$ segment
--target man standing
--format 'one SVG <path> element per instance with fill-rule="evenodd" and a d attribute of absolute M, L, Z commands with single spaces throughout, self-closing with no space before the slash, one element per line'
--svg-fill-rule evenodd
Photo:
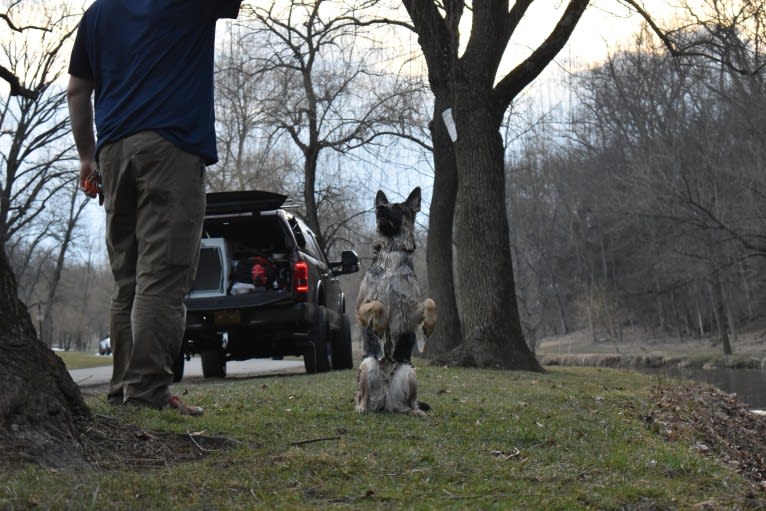
<path fill-rule="evenodd" d="M 72 129 L 80 160 L 80 187 L 93 198 L 98 190 L 93 177 L 98 167 L 103 180 L 107 248 L 115 283 L 110 314 L 110 331 L 113 355 L 113 372 L 108 397 L 110 403 L 157 408 L 171 407 L 186 415 L 201 415 L 203 409 L 186 405 L 170 393 L 172 365 L 180 350 L 186 320 L 183 299 L 193 280 L 196 270 L 205 204 L 205 166 L 217 162 L 213 104 L 213 70 L 216 19 L 237 17 L 241 0 L 96 0 L 86 11 L 79 25 L 69 67 L 70 79 L 67 92 Z M 93 131 L 94 110 L 97 141 Z M 95 91 L 94 108 L 90 98 Z"/>

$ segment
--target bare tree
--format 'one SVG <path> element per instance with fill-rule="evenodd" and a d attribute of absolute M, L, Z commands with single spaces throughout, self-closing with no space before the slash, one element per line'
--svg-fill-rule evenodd
<path fill-rule="evenodd" d="M 74 179 L 70 184 L 68 196 L 57 198 L 62 207 L 57 209 L 55 214 L 60 217 L 54 221 L 61 227 L 55 231 L 51 237 L 55 247 L 55 256 L 51 274 L 47 282 L 47 291 L 42 319 L 43 328 L 47 329 L 47 333 L 39 332 L 43 339 L 47 339 L 49 344 L 53 344 L 54 336 L 53 312 L 58 299 L 59 286 L 64 269 L 67 263 L 67 257 L 82 236 L 78 231 L 83 212 L 90 199 L 81 195 L 78 184 Z"/>
<path fill-rule="evenodd" d="M 288 192 L 292 186 L 298 172 L 285 149 L 278 144 L 261 98 L 265 96 L 271 88 L 268 75 L 253 79 L 258 73 L 256 58 L 266 50 L 250 29 L 240 25 L 230 24 L 231 28 L 224 43 L 217 53 L 216 62 L 216 131 L 220 161 L 208 174 L 208 188 L 213 191 L 260 189 Z"/>
<path fill-rule="evenodd" d="M 454 150 L 454 166 L 450 160 L 443 167 L 437 162 L 434 187 L 442 190 L 448 201 L 455 197 L 454 236 L 457 257 L 459 297 L 464 341 L 443 359 L 457 364 L 538 370 L 542 370 L 526 343 L 521 326 L 516 298 L 510 249 L 509 226 L 505 209 L 505 178 L 503 142 L 499 132 L 506 110 L 519 93 L 538 76 L 565 44 L 588 4 L 588 0 L 573 0 L 567 3 L 559 19 L 545 40 L 520 64 L 504 75 L 499 74 L 501 60 L 513 35 L 533 0 L 520 0 L 511 5 L 504 1 L 476 3 L 468 7 L 464 1 L 424 2 L 403 0 L 427 62 L 430 85 L 435 97 L 434 125 L 442 123 L 454 129 L 449 138 L 434 136 L 434 152 L 444 155 Z M 466 9 L 470 9 L 470 33 L 466 42 L 461 40 L 461 21 Z M 428 244 L 437 243 L 441 252 L 448 252 L 447 241 L 430 238 Z M 438 184 L 442 180 L 452 183 L 442 189 Z M 445 218 L 442 222 L 451 226 L 451 219 Z M 464 271 L 470 264 L 472 272 Z"/>
<path fill-rule="evenodd" d="M 14 94 L 13 83 L 8 96 L 0 97 L 0 123 L 4 128 L 0 133 L 0 144 L 9 149 L 0 153 L 0 240 L 5 242 L 24 233 L 26 229 L 45 208 L 48 200 L 73 180 L 72 172 L 63 165 L 71 157 L 72 145 L 69 135 L 65 92 L 55 83 L 64 72 L 62 49 L 74 30 L 65 20 L 62 13 L 48 12 L 47 28 L 43 30 L 27 30 L 12 38 L 0 41 L 0 50 L 8 64 L 25 83 L 30 83 L 26 90 L 35 92 L 31 98 L 29 94 Z"/>
<path fill-rule="evenodd" d="M 320 0 L 284 3 L 274 2 L 254 5 L 248 16 L 254 21 L 253 34 L 264 47 L 254 57 L 256 81 L 270 88 L 258 92 L 258 98 L 280 142 L 284 139 L 299 152 L 302 161 L 303 193 L 307 223 L 317 233 L 321 245 L 326 247 L 328 231 L 320 222 L 318 212 L 318 195 L 329 197 L 334 193 L 321 193 L 327 184 L 320 169 L 327 152 L 346 155 L 372 144 L 380 144 L 398 137 L 422 144 L 422 137 L 417 132 L 418 122 L 417 97 L 423 90 L 422 83 L 403 74 L 393 75 L 382 68 L 384 64 L 377 55 L 382 49 L 365 40 L 365 28 L 358 23 L 358 5 Z"/>

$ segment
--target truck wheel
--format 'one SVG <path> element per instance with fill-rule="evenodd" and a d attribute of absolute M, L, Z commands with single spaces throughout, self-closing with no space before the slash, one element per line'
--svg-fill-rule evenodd
<path fill-rule="evenodd" d="M 303 356 L 304 362 L 304 366 L 307 374 L 313 374 L 317 372 L 316 363 L 316 359 L 314 350 L 313 345 L 309 345 L 309 346 L 305 348 Z"/>
<path fill-rule="evenodd" d="M 334 370 L 345 369 L 349 369 L 353 368 L 353 359 L 350 321 L 347 315 L 343 314 L 342 318 L 341 329 L 333 336 L 332 345 L 332 367 Z"/>
<path fill-rule="evenodd" d="M 330 357 L 331 357 L 328 334 L 326 307 L 319 306 L 309 338 L 311 344 L 304 352 L 304 364 L 307 373 L 325 372 L 330 370 L 331 364 Z"/>
<path fill-rule="evenodd" d="M 226 376 L 226 362 L 223 350 L 216 350 L 214 351 L 205 351 L 201 352 L 202 371 L 205 378 L 211 378 L 218 377 L 222 378 Z"/>
<path fill-rule="evenodd" d="M 175 383 L 180 382 L 183 378 L 185 362 L 185 355 L 183 349 L 182 349 L 177 356 L 172 366 L 173 377 L 172 381 Z"/>

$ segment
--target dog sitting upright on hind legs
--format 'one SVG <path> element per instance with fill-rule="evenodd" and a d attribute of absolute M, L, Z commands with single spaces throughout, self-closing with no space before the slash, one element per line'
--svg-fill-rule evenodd
<path fill-rule="evenodd" d="M 430 297 L 421 302 L 412 256 L 415 249 L 414 222 L 416 213 L 420 211 L 421 192 L 419 187 L 414 189 L 404 203 L 390 203 L 382 191 L 377 192 L 375 203 L 377 230 L 373 245 L 375 256 L 360 285 L 356 313 L 361 327 L 364 356 L 359 368 L 355 410 L 361 413 L 369 411 L 384 411 L 425 415 L 417 400 L 417 384 L 415 371 L 411 364 L 411 351 L 416 342 L 416 330 L 422 327 L 424 335 L 430 336 L 436 324 L 436 304 Z"/>

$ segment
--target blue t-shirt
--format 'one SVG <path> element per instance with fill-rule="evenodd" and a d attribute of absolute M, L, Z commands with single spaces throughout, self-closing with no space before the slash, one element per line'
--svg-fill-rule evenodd
<path fill-rule="evenodd" d="M 72 52 L 69 69 L 70 75 L 95 82 L 95 121 L 97 132 L 97 148 L 141 131 L 153 130 L 183 150 L 200 156 L 210 165 L 218 160 L 215 135 L 213 96 L 214 44 L 216 19 L 237 17 L 241 0 L 96 0 L 86 11 L 80 23 Z"/>

